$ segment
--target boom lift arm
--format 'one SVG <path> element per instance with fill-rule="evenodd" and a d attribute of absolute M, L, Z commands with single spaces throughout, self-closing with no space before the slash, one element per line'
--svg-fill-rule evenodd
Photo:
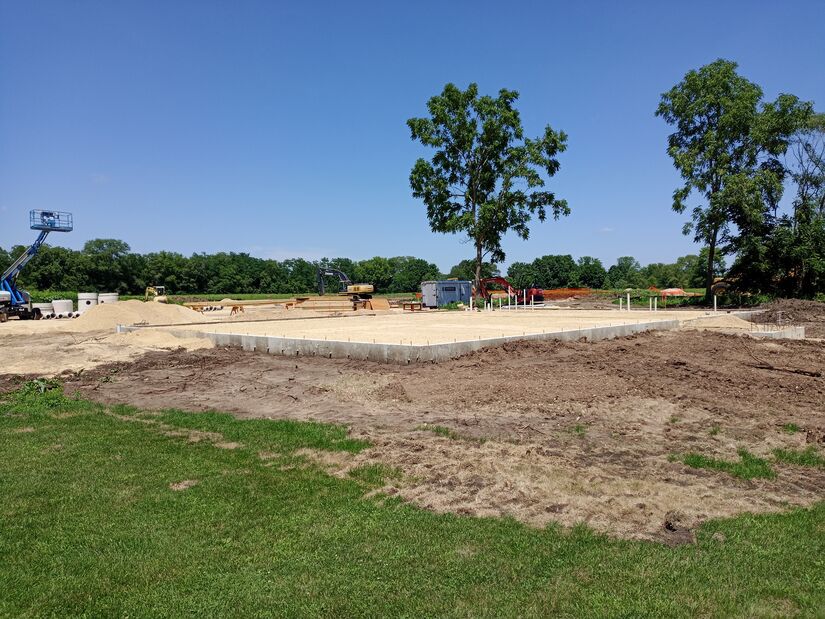
<path fill-rule="evenodd" d="M 32 210 L 30 214 L 30 228 L 39 231 L 38 237 L 0 276 L 0 292 L 5 293 L 0 295 L 0 321 L 4 322 L 10 315 L 17 315 L 20 319 L 35 318 L 40 317 L 39 310 L 33 310 L 28 293 L 16 287 L 16 281 L 19 274 L 36 255 L 51 231 L 67 232 L 73 230 L 73 218 L 71 213 L 54 211 Z"/>
<path fill-rule="evenodd" d="M 49 230 L 42 230 L 35 241 L 24 251 L 0 277 L 0 287 L 11 294 L 11 301 L 12 305 L 25 303 L 22 291 L 18 290 L 15 285 L 16 278 L 22 270 L 35 256 L 49 234 Z"/>

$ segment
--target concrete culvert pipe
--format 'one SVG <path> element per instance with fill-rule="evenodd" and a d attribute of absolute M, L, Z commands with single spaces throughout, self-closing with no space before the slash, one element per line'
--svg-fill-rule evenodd
<path fill-rule="evenodd" d="M 53 313 L 53 305 L 50 301 L 49 303 L 37 303 L 33 304 L 33 309 L 39 309 L 42 318 L 50 318 Z"/>
<path fill-rule="evenodd" d="M 78 313 L 81 314 L 91 307 L 98 305 L 98 293 L 78 293 Z"/>
<path fill-rule="evenodd" d="M 70 300 L 55 300 L 52 302 L 53 310 L 53 315 L 58 318 L 66 318 L 71 316 L 73 312 L 73 302 Z"/>

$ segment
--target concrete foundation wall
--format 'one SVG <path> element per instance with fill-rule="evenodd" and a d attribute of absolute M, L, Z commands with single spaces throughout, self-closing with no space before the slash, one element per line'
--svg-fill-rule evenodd
<path fill-rule="evenodd" d="M 473 340 L 431 345 L 411 345 L 350 342 L 269 336 L 217 333 L 213 333 L 183 328 L 166 330 L 177 337 L 185 338 L 200 337 L 210 339 L 218 347 L 239 347 L 251 351 L 256 350 L 286 356 L 317 356 L 368 360 L 389 363 L 437 362 L 458 357 L 483 348 L 500 346 L 509 342 L 523 340 L 550 340 L 573 341 L 583 339 L 591 341 L 620 337 L 651 330 L 667 330 L 679 328 L 678 320 L 663 320 L 642 323 L 575 329 L 544 333 Z M 118 332 L 132 331 L 143 327 L 121 327 Z"/>
<path fill-rule="evenodd" d="M 251 351 L 258 351 L 287 356 L 319 356 L 333 358 L 357 359 L 400 364 L 427 362 L 438 362 L 459 357 L 483 348 L 501 346 L 509 342 L 524 340 L 549 340 L 574 341 L 582 339 L 593 341 L 626 336 L 647 331 L 679 329 L 681 323 L 677 320 L 660 320 L 641 323 L 615 325 L 563 330 L 543 333 L 501 337 L 427 345 L 414 345 L 355 342 L 288 337 L 223 333 L 211 333 L 187 327 L 164 329 L 177 337 L 186 338 L 208 338 L 218 347 L 238 347 Z M 751 331 L 748 335 L 761 338 L 804 339 L 804 327 L 789 327 L 776 331 Z M 134 331 L 145 327 L 130 327 L 118 326 L 118 332 Z"/>
<path fill-rule="evenodd" d="M 770 339 L 791 339 L 798 340 L 805 339 L 805 327 L 801 326 L 793 326 L 789 327 L 785 327 L 774 331 L 754 331 L 747 333 L 752 337 Z"/>

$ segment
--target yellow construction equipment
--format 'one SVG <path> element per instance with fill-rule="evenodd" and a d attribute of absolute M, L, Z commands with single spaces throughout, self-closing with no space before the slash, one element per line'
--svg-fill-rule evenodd
<path fill-rule="evenodd" d="M 371 299 L 374 288 L 373 284 L 361 283 L 353 283 L 346 274 L 339 270 L 331 267 L 322 267 L 318 269 L 318 291 L 320 296 L 325 296 L 325 277 L 334 277 L 339 280 L 340 286 L 339 295 L 348 297 L 355 304 Z"/>
<path fill-rule="evenodd" d="M 167 303 L 168 299 L 165 293 L 165 286 L 148 286 L 145 291 L 145 301 L 151 300 L 155 302 L 163 303 Z"/>

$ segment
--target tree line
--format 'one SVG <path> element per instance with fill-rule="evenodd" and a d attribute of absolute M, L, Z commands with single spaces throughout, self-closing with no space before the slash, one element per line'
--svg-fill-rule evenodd
<path fill-rule="evenodd" d="M 113 239 L 95 239 L 87 242 L 81 251 L 46 245 L 19 275 L 18 286 L 34 290 L 95 291 L 139 295 L 150 285 L 164 285 L 170 294 L 223 294 L 244 293 L 295 294 L 316 291 L 318 267 L 332 267 L 348 275 L 355 282 L 372 283 L 380 293 L 398 293 L 419 291 L 421 281 L 449 278 L 474 280 L 476 269 L 475 259 L 463 260 L 443 274 L 434 263 L 412 256 L 378 257 L 358 261 L 346 258 L 324 259 L 315 262 L 299 258 L 280 261 L 255 257 L 245 253 L 197 253 L 187 257 L 179 253 L 165 251 L 142 254 L 132 252 L 125 241 Z M 575 259 L 570 255 L 544 255 L 529 263 L 515 261 L 506 271 L 507 279 L 518 288 L 537 286 L 542 288 L 581 287 L 595 288 L 698 287 L 703 284 L 703 265 L 707 257 L 703 254 L 679 257 L 673 264 L 655 263 L 643 266 L 633 257 L 622 257 L 607 269 L 598 258 L 586 256 Z M 0 248 L 0 270 L 4 269 L 26 248 L 17 245 L 9 251 Z M 481 270 L 482 277 L 501 275 L 494 263 L 483 262 Z M 339 284 L 333 277 L 326 280 L 326 289 L 334 292 Z"/>
<path fill-rule="evenodd" d="M 333 267 L 348 275 L 353 281 L 373 283 L 380 292 L 406 292 L 418 289 L 421 281 L 440 277 L 438 266 L 419 258 L 405 256 L 389 258 L 379 257 L 358 261 L 342 258 L 313 261 L 298 258 L 281 261 L 254 257 L 246 253 L 197 253 L 187 257 L 179 253 L 166 251 L 143 254 L 133 253 L 125 241 L 113 239 L 89 240 L 80 251 L 45 244 L 19 276 L 18 285 L 24 289 L 114 292 L 125 294 L 141 294 L 149 285 L 164 285 L 169 294 L 191 294 L 256 293 L 289 294 L 311 292 L 317 290 L 318 267 Z M 25 246 L 16 246 L 10 252 L 0 248 L 0 271 L 25 250 Z M 337 291 L 339 284 L 335 278 L 326 278 L 327 291 Z"/>

